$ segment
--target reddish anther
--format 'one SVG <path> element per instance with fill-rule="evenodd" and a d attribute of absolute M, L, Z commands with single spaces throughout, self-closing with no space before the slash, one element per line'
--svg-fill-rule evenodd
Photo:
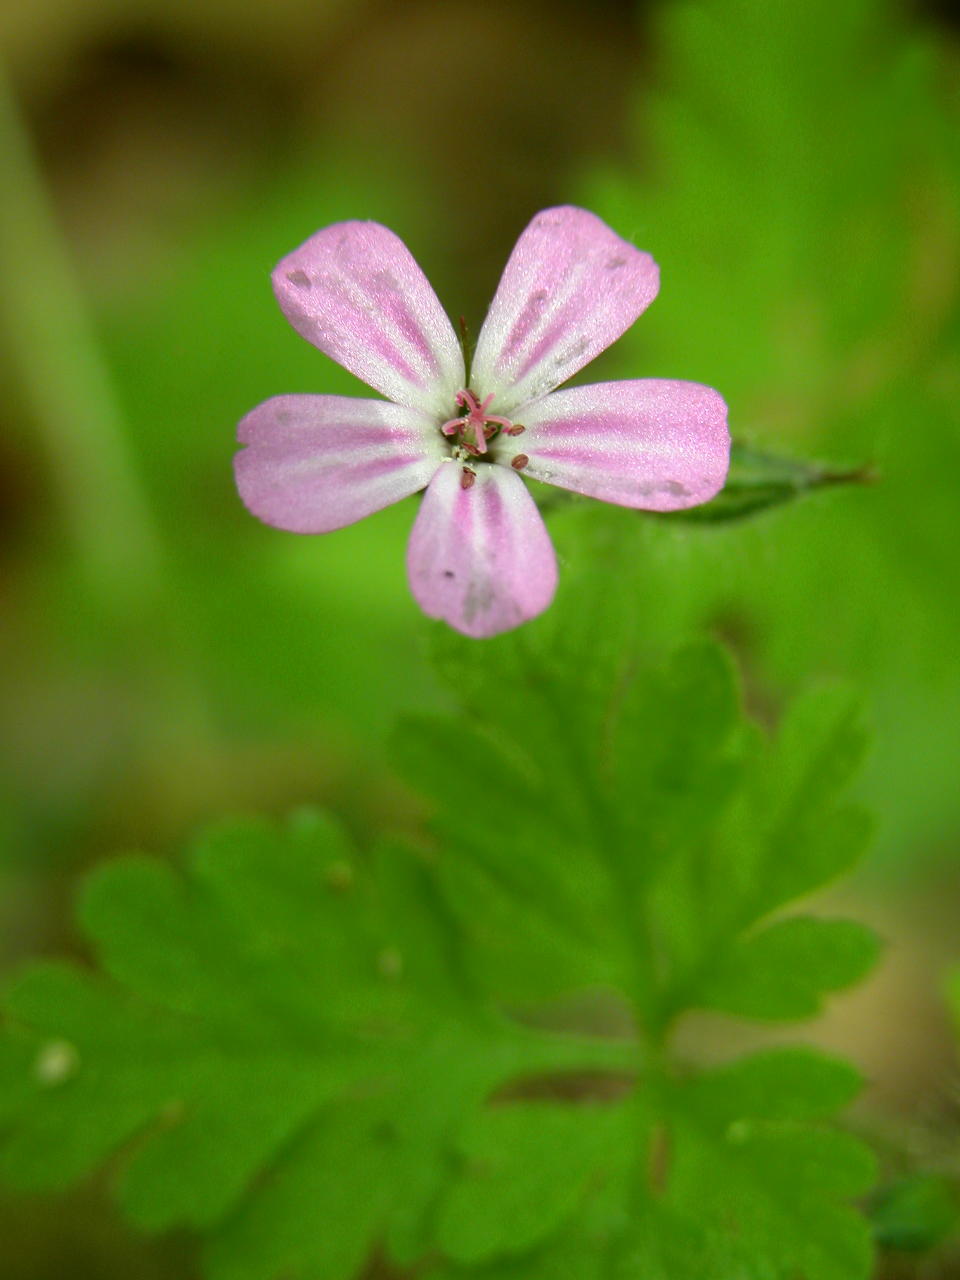
<path fill-rule="evenodd" d="M 528 465 L 529 461 L 529 457 L 522 453 L 515 456 L 511 461 L 511 465 L 515 470 L 520 471 Z"/>
<path fill-rule="evenodd" d="M 476 472 L 467 467 L 464 467 L 461 474 L 460 483 L 460 487 L 464 490 L 470 489 L 476 481 Z"/>

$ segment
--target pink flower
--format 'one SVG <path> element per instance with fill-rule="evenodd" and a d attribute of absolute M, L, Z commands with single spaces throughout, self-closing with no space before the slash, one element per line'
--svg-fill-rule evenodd
<path fill-rule="evenodd" d="M 716 391 L 695 383 L 651 378 L 554 390 L 625 332 L 658 293 L 658 269 L 652 258 L 621 239 L 596 216 L 578 208 L 560 207 L 537 214 L 513 250 L 479 335 L 468 379 L 458 339 L 431 286 L 400 238 L 376 222 L 345 222 L 320 230 L 277 265 L 272 282 L 283 313 L 300 334 L 388 399 L 372 400 L 325 395 L 283 395 L 265 401 L 240 422 L 236 475 L 240 495 L 250 511 L 270 525 L 298 533 L 330 532 L 425 488 L 409 542 L 407 564 L 412 593 L 424 612 L 473 637 L 487 637 L 512 628 L 544 611 L 556 591 L 557 565 L 549 534 L 520 474 L 622 506 L 665 512 L 705 502 L 722 488 L 728 468 L 729 442 L 724 401 Z"/>

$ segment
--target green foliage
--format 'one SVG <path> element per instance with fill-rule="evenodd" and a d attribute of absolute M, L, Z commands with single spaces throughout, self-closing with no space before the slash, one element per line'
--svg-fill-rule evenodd
<path fill-rule="evenodd" d="M 818 1013 L 823 995 L 854 983 L 873 967 L 878 955 L 878 940 L 870 930 L 855 922 L 799 916 L 780 921 L 738 941 L 701 986 L 701 999 L 706 1007 L 756 1018 L 802 1018 Z"/>
<path fill-rule="evenodd" d="M 487 1109 L 461 1136 L 462 1170 L 446 1198 L 438 1225 L 438 1244 L 452 1260 L 469 1264 L 523 1252 L 553 1236 L 575 1212 L 593 1186 L 617 1171 L 620 1145 L 631 1137 L 629 1108 L 619 1105 L 590 1106 L 528 1101 Z"/>
<path fill-rule="evenodd" d="M 674 287 L 659 298 L 646 333 L 634 337 L 676 359 L 696 361 L 696 377 L 727 389 L 736 404 L 756 408 L 762 396 L 792 395 L 794 404 L 775 408 L 778 429 L 794 424 L 814 426 L 843 412 L 836 398 L 855 349 L 866 359 L 865 343 L 898 316 L 929 329 L 943 326 L 956 293 L 911 290 L 911 242 L 939 221 L 933 210 L 903 201 L 904 191 L 923 182 L 936 209 L 952 211 L 957 195 L 956 168 L 935 167 L 951 157 L 950 120 L 937 94 L 938 51 L 934 40 L 918 28 L 907 29 L 887 0 L 818 0 L 786 10 L 754 0 L 690 0 L 659 7 L 652 20 L 660 73 L 635 96 L 636 132 L 651 160 L 598 178 L 595 193 L 618 223 L 656 249 Z M 858 386 L 847 386 L 845 399 L 863 402 L 922 356 L 909 332 L 898 332 L 882 350 L 888 361 L 878 368 L 876 348 Z M 693 325 L 680 282 L 695 276 L 697 323 Z"/>
<path fill-rule="evenodd" d="M 717 1275 L 854 1280 L 869 1270 L 869 1231 L 847 1202 L 870 1185 L 871 1159 L 860 1143 L 827 1123 L 857 1090 L 856 1073 L 807 1049 L 776 1049 L 706 1071 L 671 1060 L 665 1037 L 679 1015 L 702 1006 L 762 1018 L 808 1017 L 827 994 L 859 977 L 876 955 L 875 939 L 854 923 L 770 914 L 845 869 L 863 846 L 864 823 L 841 799 L 863 740 L 850 700 L 832 693 L 798 704 L 771 743 L 743 714 L 733 670 L 720 649 L 697 644 L 654 672 L 596 629 L 623 605 L 595 599 L 592 630 L 505 637 L 483 649 L 444 632 L 440 658 L 456 680 L 462 711 L 408 720 L 396 735 L 396 759 L 434 802 L 433 834 L 421 851 L 392 841 L 360 854 L 330 820 L 307 812 L 283 828 L 253 821 L 227 823 L 204 836 L 179 872 L 159 860 L 135 856 L 109 862 L 88 879 L 78 913 L 97 968 L 46 962 L 23 973 L 8 996 L 9 1031 L 0 1061 L 7 1135 L 0 1168 L 17 1186 L 62 1188 L 110 1160 L 124 1212 L 149 1231 L 184 1224 L 204 1232 L 211 1280 L 349 1280 L 378 1245 L 402 1266 L 433 1258 L 439 1275 L 627 1278 Z"/>
<path fill-rule="evenodd" d="M 918 854 L 950 845 L 960 812 L 952 775 L 960 685 L 954 655 L 960 623 L 952 476 L 958 466 L 958 276 L 942 267 L 958 258 L 960 196 L 955 52 L 918 13 L 886 0 L 817 0 L 790 6 L 755 0 L 682 0 L 643 13 L 650 70 L 633 88 L 628 160 L 589 169 L 578 198 L 659 260 L 663 287 L 654 305 L 608 355 L 611 376 L 687 376 L 719 388 L 728 401 L 733 438 L 753 447 L 735 457 L 728 490 L 689 518 L 710 524 L 714 539 L 678 564 L 675 516 L 645 531 L 644 578 L 668 634 L 733 617 L 759 682 L 774 688 L 799 688 L 814 668 L 853 676 L 866 687 L 878 723 L 877 747 L 863 781 L 872 808 L 882 812 L 883 843 L 916 868 Z M 802 465 L 795 473 L 775 455 L 863 460 L 876 481 L 827 504 L 818 497 L 781 507 L 758 538 L 753 522 L 727 519 L 817 488 L 838 470 Z"/>
<path fill-rule="evenodd" d="M 870 1216 L 877 1244 L 884 1248 L 909 1253 L 927 1253 L 960 1230 L 960 1201 L 955 1181 L 939 1174 L 917 1173 L 906 1176 L 883 1188 L 874 1198 L 870 1208 Z"/>
<path fill-rule="evenodd" d="M 677 1124 L 673 1196 L 704 1229 L 714 1264 L 706 1274 L 754 1274 L 760 1257 L 772 1262 L 777 1274 L 805 1274 L 831 1280 L 866 1274 L 870 1263 L 868 1243 L 861 1223 L 834 1200 L 864 1192 L 873 1180 L 873 1162 L 861 1144 L 847 1134 L 823 1131 L 808 1124 L 851 1097 L 857 1082 L 848 1070 L 828 1061 L 784 1062 L 780 1054 L 772 1053 L 705 1076 L 692 1086 L 684 1111 L 686 1122 Z"/>
<path fill-rule="evenodd" d="M 733 673 L 721 650 L 707 645 L 686 649 L 661 671 L 638 680 L 629 660 L 604 652 L 602 634 L 620 605 L 595 594 L 584 603 L 590 631 L 578 638 L 565 631 L 533 657 L 520 640 L 491 648 L 492 662 L 470 666 L 458 640 L 441 636 L 445 661 L 471 714 L 466 726 L 434 716 L 406 721 L 396 755 L 410 778 L 426 788 L 437 782 L 437 828 L 460 856 L 441 861 L 438 874 L 472 944 L 470 962 L 480 984 L 498 998 L 540 999 L 560 995 L 573 985 L 610 984 L 632 992 L 662 1024 L 687 1007 L 709 1007 L 769 1018 L 806 1016 L 816 1011 L 820 996 L 855 981 L 876 958 L 876 942 L 867 929 L 845 922 L 783 921 L 749 933 L 764 917 L 846 871 L 863 850 L 870 828 L 861 810 L 840 798 L 864 746 L 857 710 L 843 691 L 828 689 L 797 703 L 770 744 L 742 717 Z M 482 761 L 484 804 L 469 803 L 428 760 Z M 509 680 L 509 696 L 493 697 L 494 686 Z"/>
<path fill-rule="evenodd" d="M 363 866 L 334 825 L 306 814 L 282 832 L 262 823 L 230 824 L 212 833 L 193 850 L 185 879 L 157 860 L 133 857 L 110 862 L 89 880 L 80 915 L 103 972 L 95 975 L 64 964 L 36 966 L 13 985 L 8 1013 L 21 1030 L 10 1043 L 3 1070 L 18 1082 L 18 1123 L 3 1152 L 3 1169 L 22 1187 L 59 1187 L 81 1177 L 126 1141 L 138 1139 L 120 1165 L 119 1196 L 130 1218 L 149 1230 L 181 1223 L 213 1229 L 209 1257 L 213 1277 L 272 1277 L 294 1266 L 329 1277 L 352 1275 L 381 1231 L 389 1227 L 400 1251 L 417 1247 L 420 1218 L 443 1173 L 439 1154 L 450 1127 L 501 1081 L 520 1072 L 578 1065 L 580 1048 L 565 1037 L 527 1035 L 480 1008 L 465 1023 L 467 994 L 448 958 L 447 926 L 412 856 L 393 846 L 381 849 L 375 866 Z M 309 1206 L 322 1206 L 337 1229 L 321 1229 Z M 250 1189 L 264 1166 L 271 1176 Z"/>
<path fill-rule="evenodd" d="M 593 1183 L 579 1221 L 538 1251 L 476 1271 L 445 1268 L 430 1279 L 473 1276 L 501 1280 L 529 1275 L 551 1280 L 617 1280 L 628 1277 L 671 1280 L 687 1276 L 790 1276 L 802 1274 L 838 1280 L 869 1273 L 869 1240 L 858 1218 L 835 1200 L 865 1191 L 873 1178 L 873 1162 L 860 1142 L 816 1123 L 850 1099 L 860 1085 L 855 1071 L 808 1051 L 787 1049 L 766 1052 L 686 1081 L 671 1081 L 658 1098 L 611 1109 L 608 1121 L 619 1125 L 611 1144 L 595 1157 Z M 510 1220 L 510 1194 L 501 1196 L 501 1220 Z M 642 1180 L 636 1164 L 638 1148 L 642 1153 Z"/>

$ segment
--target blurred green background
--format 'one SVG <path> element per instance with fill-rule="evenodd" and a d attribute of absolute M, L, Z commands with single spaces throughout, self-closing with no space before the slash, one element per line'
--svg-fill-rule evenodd
<path fill-rule="evenodd" d="M 720 635 L 737 653 L 752 710 L 769 722 L 792 693 L 820 680 L 851 679 L 863 688 L 877 741 L 860 789 L 879 819 L 875 855 L 843 897 L 847 909 L 878 924 L 891 943 L 882 973 L 814 1031 L 865 1064 L 879 1108 L 929 1141 L 955 1098 L 956 1075 L 939 982 L 956 953 L 960 735 L 960 612 L 957 477 L 960 466 L 960 57 L 947 9 L 855 0 L 772 6 L 755 0 L 686 4 L 280 0 L 270 6 L 148 0 L 7 0 L 0 10 L 2 188 L 0 192 L 0 571 L 2 614 L 0 926 L 5 967 L 38 950 L 75 948 L 68 903 L 81 870 L 117 849 L 172 850 L 197 823 L 230 810 L 279 812 L 307 801 L 329 804 L 359 832 L 417 823 L 418 804 L 390 775 L 385 742 L 398 710 L 442 704 L 445 695 L 431 673 L 425 625 L 407 591 L 402 563 L 412 501 L 326 538 L 300 538 L 265 528 L 244 512 L 231 483 L 234 422 L 255 403 L 278 392 L 364 390 L 285 325 L 268 286 L 272 264 L 317 228 L 340 218 L 377 218 L 403 236 L 454 317 L 464 313 L 475 333 L 514 239 L 536 210 L 560 201 L 586 204 L 661 262 L 662 294 L 632 332 L 580 379 L 646 375 L 704 380 L 727 396 L 735 438 L 792 456 L 873 467 L 875 483 L 820 494 L 736 526 L 704 528 L 620 512 L 618 530 L 633 546 L 651 657 L 697 631 Z M 192 1276 L 191 1243 L 131 1238 L 92 1190 L 59 1207 L 19 1200 L 1 1207 L 5 1278 Z M 574 607 L 575 567 L 595 551 L 587 503 L 550 517 L 563 568 L 557 608 Z"/>

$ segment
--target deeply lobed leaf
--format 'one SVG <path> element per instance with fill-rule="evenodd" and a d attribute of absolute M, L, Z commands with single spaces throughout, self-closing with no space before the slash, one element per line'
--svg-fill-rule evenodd
<path fill-rule="evenodd" d="M 89 878 L 79 912 L 101 970 L 40 964 L 13 985 L 0 1077 L 10 1083 L 3 1171 L 19 1185 L 64 1185 L 115 1158 L 122 1204 L 136 1223 L 153 1230 L 183 1223 L 204 1230 L 212 1280 L 349 1280 L 378 1246 L 402 1266 L 436 1265 L 438 1276 L 672 1280 L 712 1274 L 790 1280 L 797 1273 L 860 1280 L 869 1264 L 869 1235 L 847 1202 L 870 1181 L 870 1160 L 860 1145 L 827 1124 L 857 1089 L 856 1073 L 806 1050 L 777 1050 L 703 1073 L 670 1065 L 663 1043 L 672 1020 L 703 1006 L 766 1019 L 806 1016 L 870 965 L 877 943 L 861 926 L 806 916 L 766 917 L 850 864 L 863 838 L 841 801 L 863 739 L 850 700 L 831 693 L 795 708 L 772 742 L 744 717 L 732 664 L 714 646 L 694 645 L 652 673 L 622 647 L 598 645 L 585 680 L 570 633 L 534 649 L 522 640 L 499 646 L 498 660 L 471 672 L 461 714 L 406 722 L 396 743 L 409 775 L 434 792 L 434 835 L 421 854 L 390 842 L 361 857 L 331 820 L 305 813 L 282 829 L 263 822 L 226 823 L 199 841 L 182 873 L 153 858 L 118 858 Z"/>
<path fill-rule="evenodd" d="M 150 1230 L 188 1223 L 209 1231 L 209 1271 L 217 1280 L 352 1276 L 384 1232 L 397 1256 L 413 1260 L 430 1246 L 425 1216 L 442 1188 L 460 1128 L 493 1089 L 525 1073 L 606 1065 L 606 1044 L 522 1029 L 475 999 L 458 973 L 456 935 L 422 864 L 399 845 L 375 853 L 376 881 L 333 823 L 304 814 L 284 831 L 260 822 L 234 823 L 214 831 L 194 849 L 184 876 L 152 858 L 121 858 L 101 868 L 88 882 L 80 913 L 106 975 L 58 964 L 37 965 L 16 981 L 7 1001 L 12 1028 L 0 1064 L 13 1085 L 2 1171 L 19 1186 L 66 1186 L 120 1150 L 120 1197 L 131 1219 Z M 624 1061 L 622 1047 L 611 1045 L 613 1060 Z"/>

